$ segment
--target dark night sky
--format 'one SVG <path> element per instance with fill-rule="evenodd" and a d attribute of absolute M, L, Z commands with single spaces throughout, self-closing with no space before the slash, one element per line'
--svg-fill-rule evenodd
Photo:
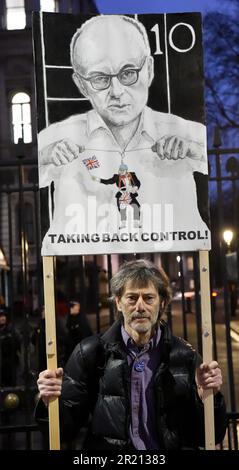
<path fill-rule="evenodd" d="M 174 12 L 185 12 L 189 11 L 191 12 L 196 11 L 200 12 L 205 13 L 212 10 L 219 11 L 223 9 L 222 0 L 113 0 L 94 0 L 101 13 L 135 13 L 137 10 L 137 13 L 161 13 L 165 12 L 169 13 Z"/>

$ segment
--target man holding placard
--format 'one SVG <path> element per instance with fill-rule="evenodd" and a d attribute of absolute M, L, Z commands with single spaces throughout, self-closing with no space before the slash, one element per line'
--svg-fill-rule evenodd
<path fill-rule="evenodd" d="M 226 424 L 224 399 L 220 392 L 222 381 L 221 371 L 217 362 L 203 363 L 200 357 L 192 347 L 181 338 L 172 336 L 168 326 L 161 318 L 171 299 L 171 291 L 168 278 L 162 269 L 145 260 L 136 260 L 124 264 L 112 278 L 111 285 L 112 296 L 118 313 L 118 318 L 109 330 L 101 336 L 97 335 L 84 340 L 75 348 L 64 371 L 60 368 L 55 371 L 47 370 L 39 373 L 38 386 L 41 398 L 37 410 L 37 417 L 40 423 L 45 420 L 49 400 L 60 396 L 61 433 L 64 440 L 71 440 L 90 418 L 89 430 L 84 449 L 140 450 L 168 450 L 197 449 L 204 446 L 204 431 L 203 406 L 204 392 L 213 389 L 214 399 L 216 442 L 221 442 L 224 436 Z"/>

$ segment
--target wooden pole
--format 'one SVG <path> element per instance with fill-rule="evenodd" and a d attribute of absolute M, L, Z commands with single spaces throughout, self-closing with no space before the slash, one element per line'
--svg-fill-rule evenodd
<path fill-rule="evenodd" d="M 209 270 L 209 258 L 208 251 L 200 251 L 199 254 L 200 278 L 201 290 L 201 300 L 202 322 L 202 335 L 203 357 L 203 361 L 208 363 L 212 361 L 212 352 L 213 348 L 212 339 L 211 307 L 210 289 Z M 214 418 L 214 405 L 213 390 L 211 389 L 203 392 L 205 425 L 205 446 L 206 450 L 215 450 L 215 441 Z"/>
<path fill-rule="evenodd" d="M 45 315 L 46 337 L 47 369 L 56 370 L 57 368 L 57 351 L 56 330 L 55 309 L 54 270 L 54 260 L 53 256 L 43 256 L 43 267 L 44 289 Z M 58 398 L 55 398 L 49 402 L 49 428 L 50 450 L 60 450 L 59 414 L 59 407 Z"/>

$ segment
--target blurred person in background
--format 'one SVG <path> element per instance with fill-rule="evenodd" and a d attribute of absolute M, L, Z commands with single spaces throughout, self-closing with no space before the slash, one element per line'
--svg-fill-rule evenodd
<path fill-rule="evenodd" d="M 66 344 L 67 342 L 66 351 L 66 360 L 69 358 L 74 349 L 81 340 L 92 335 L 92 331 L 87 319 L 86 315 L 84 311 L 82 311 L 81 304 L 79 300 L 71 300 L 69 303 L 69 311 L 66 322 L 67 337 Z"/>
<path fill-rule="evenodd" d="M 12 324 L 9 320 L 8 313 L 6 307 L 0 305 L 0 386 L 4 387 L 7 386 L 12 386 L 16 385 L 16 378 L 17 370 L 19 366 L 20 362 L 20 358 L 21 340 L 19 333 L 15 330 Z"/>

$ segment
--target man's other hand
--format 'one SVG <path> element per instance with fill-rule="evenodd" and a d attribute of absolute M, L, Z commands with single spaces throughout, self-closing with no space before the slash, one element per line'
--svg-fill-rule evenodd
<path fill-rule="evenodd" d="M 38 388 L 40 396 L 44 402 L 47 407 L 48 405 L 50 400 L 57 397 L 61 396 L 63 369 L 59 368 L 54 371 L 55 370 L 50 370 L 48 369 L 41 372 L 37 381 Z"/>
<path fill-rule="evenodd" d="M 100 178 L 93 175 L 91 175 L 92 180 L 98 182 L 100 182 Z"/>
<path fill-rule="evenodd" d="M 79 157 L 79 154 L 83 152 L 85 148 L 83 146 L 79 146 L 74 143 L 69 139 L 64 139 L 57 142 L 47 147 L 41 151 L 39 159 L 40 165 L 52 164 L 56 166 L 66 165 L 74 160 Z"/>
<path fill-rule="evenodd" d="M 199 390 L 200 392 L 200 389 L 204 390 L 213 389 L 213 393 L 215 394 L 220 390 L 222 383 L 222 375 L 221 370 L 218 364 L 218 362 L 214 361 L 209 362 L 211 363 L 203 363 L 197 368 L 196 373 L 196 379 Z"/>
<path fill-rule="evenodd" d="M 153 152 L 156 152 L 160 159 L 176 160 L 180 159 L 189 158 L 196 160 L 204 160 L 204 146 L 196 142 L 191 141 L 172 135 L 174 136 L 164 136 L 154 143 L 155 144 L 151 147 Z"/>

